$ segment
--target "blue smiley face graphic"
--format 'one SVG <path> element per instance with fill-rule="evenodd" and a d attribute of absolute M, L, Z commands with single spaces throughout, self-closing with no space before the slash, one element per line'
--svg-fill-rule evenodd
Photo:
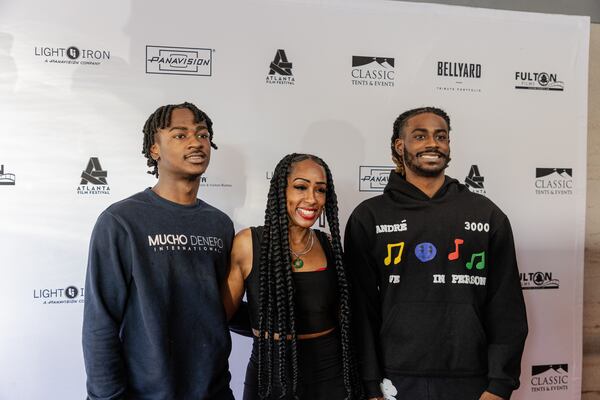
<path fill-rule="evenodd" d="M 422 262 L 426 262 L 431 260 L 436 257 L 437 252 L 437 248 L 431 243 L 425 242 L 418 244 L 415 248 L 415 254 L 418 259 Z"/>

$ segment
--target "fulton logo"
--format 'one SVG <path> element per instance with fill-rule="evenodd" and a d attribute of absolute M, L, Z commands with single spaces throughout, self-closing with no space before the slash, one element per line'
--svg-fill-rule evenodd
<path fill-rule="evenodd" d="M 359 192 L 382 192 L 387 184 L 389 178 L 390 172 L 394 170 L 394 167 L 390 166 L 359 166 Z"/>
<path fill-rule="evenodd" d="M 436 67 L 436 71 L 438 79 L 436 89 L 441 91 L 456 92 L 469 92 L 476 93 L 481 91 L 479 80 L 482 76 L 482 64 L 476 63 L 445 61 L 437 61 Z"/>
<path fill-rule="evenodd" d="M 170 74 L 181 75 L 212 76 L 212 61 L 213 49 L 203 48 L 175 47 L 156 46 L 146 45 L 146 73 L 151 74 Z"/>
<path fill-rule="evenodd" d="M 532 392 L 549 392 L 564 391 L 568 390 L 569 377 L 568 374 L 568 364 L 553 364 L 551 365 L 533 365 L 531 372 L 531 388 Z"/>
<path fill-rule="evenodd" d="M 477 165 L 472 165 L 468 175 L 465 179 L 465 184 L 471 192 L 482 194 L 486 193 L 484 186 L 484 177 L 480 174 L 479 169 Z"/>
<path fill-rule="evenodd" d="M 275 56 L 273 60 L 269 66 L 269 72 L 266 78 L 266 84 L 295 85 L 295 80 L 292 71 L 292 63 L 288 59 L 284 49 L 278 49 Z"/>
<path fill-rule="evenodd" d="M 534 90 L 559 91 L 564 91 L 564 82 L 559 80 L 556 73 L 538 72 L 523 72 L 517 71 L 515 74 L 515 89 Z"/>
<path fill-rule="evenodd" d="M 83 195 L 87 195 L 110 194 L 110 188 L 107 181 L 107 171 L 103 170 L 98 157 L 91 157 L 88 162 L 86 169 L 82 171 L 80 184 L 77 188 L 77 193 Z"/>
<path fill-rule="evenodd" d="M 10 173 L 5 173 L 4 170 L 4 165 L 0 165 L 0 185 L 15 185 L 16 180 L 15 175 L 16 174 Z"/>
<path fill-rule="evenodd" d="M 559 285 L 560 283 L 558 279 L 553 279 L 552 272 L 539 272 L 527 273 L 523 272 L 519 274 L 520 278 L 521 286 L 523 290 L 548 289 L 559 289 Z"/>
<path fill-rule="evenodd" d="M 572 168 L 536 168 L 535 191 L 537 195 L 573 195 L 573 173 Z"/>
<path fill-rule="evenodd" d="M 394 87 L 395 72 L 394 68 L 395 64 L 394 58 L 388 57 L 360 56 L 352 56 L 352 60 L 351 81 L 353 86 L 369 86 L 373 87 L 377 86 L 382 87 Z"/>
<path fill-rule="evenodd" d="M 86 65 L 99 65 L 105 61 L 110 60 L 111 55 L 109 50 L 101 49 L 95 49 L 81 48 L 73 46 L 67 47 L 34 46 L 34 55 L 43 59 L 45 63 Z"/>

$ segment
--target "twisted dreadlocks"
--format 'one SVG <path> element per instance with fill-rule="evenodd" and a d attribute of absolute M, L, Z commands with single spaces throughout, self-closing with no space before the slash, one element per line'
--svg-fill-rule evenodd
<path fill-rule="evenodd" d="M 391 138 L 391 147 L 392 159 L 396 166 L 396 172 L 397 172 L 404 176 L 405 174 L 404 167 L 403 156 L 396 151 L 395 146 L 395 141 L 403 135 L 403 130 L 408 120 L 413 117 L 425 113 L 431 113 L 439 116 L 444 119 L 448 127 L 448 131 L 450 131 L 450 118 L 444 110 L 434 107 L 422 107 L 409 110 L 399 115 L 393 125 L 393 134 Z"/>
<path fill-rule="evenodd" d="M 158 130 L 167 128 L 171 122 L 171 117 L 173 110 L 178 109 L 185 108 L 189 110 L 194 114 L 194 123 L 206 122 L 209 134 L 209 138 L 212 148 L 217 149 L 217 145 L 213 141 L 213 135 L 212 122 L 208 115 L 198 108 L 193 104 L 185 101 L 184 103 L 172 105 L 172 104 L 162 106 L 156 109 L 149 117 L 144 124 L 143 131 L 144 136 L 142 153 L 147 159 L 147 166 L 153 169 L 147 172 L 158 177 L 158 162 L 151 157 L 150 150 L 155 141 L 155 136 Z"/>
<path fill-rule="evenodd" d="M 337 198 L 330 169 L 322 159 L 308 154 L 291 154 L 284 157 L 276 166 L 271 181 L 266 210 L 264 228 L 260 251 L 259 286 L 259 346 L 258 359 L 259 393 L 262 399 L 272 395 L 276 351 L 279 364 L 276 373 L 280 382 L 283 396 L 288 392 L 287 371 L 291 370 L 291 393 L 296 397 L 298 378 L 297 334 L 295 322 L 294 290 L 290 256 L 289 252 L 288 219 L 286 200 L 287 179 L 295 163 L 309 159 L 314 161 L 325 170 L 327 182 L 325 210 L 325 214 L 329 224 L 340 300 L 340 327 L 342 350 L 343 378 L 348 400 L 361 398 L 362 394 L 351 339 L 350 322 L 351 316 L 350 307 L 349 284 L 342 261 L 342 250 L 338 216 Z M 279 333 L 279 340 L 275 340 L 274 332 Z M 289 358 L 286 350 L 289 344 Z"/>

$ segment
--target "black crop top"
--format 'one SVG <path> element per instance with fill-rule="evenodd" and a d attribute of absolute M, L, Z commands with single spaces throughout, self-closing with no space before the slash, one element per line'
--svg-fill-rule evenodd
<path fill-rule="evenodd" d="M 313 230 L 324 251 L 327 261 L 326 269 L 308 272 L 296 272 L 292 274 L 294 283 L 295 299 L 296 330 L 298 334 L 316 333 L 330 329 L 337 325 L 339 310 L 338 301 L 337 278 L 331 245 L 325 233 L 318 230 Z M 251 327 L 258 330 L 259 316 L 259 275 L 260 251 L 263 227 L 251 227 L 253 255 L 252 269 L 245 281 L 245 285 L 249 307 Z"/>

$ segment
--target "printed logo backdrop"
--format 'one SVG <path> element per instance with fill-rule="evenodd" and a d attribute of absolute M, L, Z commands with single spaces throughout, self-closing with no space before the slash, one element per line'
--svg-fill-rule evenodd
<path fill-rule="evenodd" d="M 362 200 L 382 193 L 391 165 L 389 141 L 394 117 L 409 108 L 431 104 L 446 109 L 452 118 L 452 163 L 447 173 L 497 203 L 510 218 L 515 235 L 523 288 L 531 327 L 522 366 L 522 386 L 513 399 L 579 399 L 581 384 L 581 338 L 586 165 L 587 80 L 589 19 L 583 18 L 384 1 L 203 1 L 174 5 L 157 0 L 92 3 L 73 1 L 6 0 L 0 15 L 0 205 L 1 273 L 0 399 L 84 399 L 85 379 L 80 342 L 84 278 L 90 232 L 99 213 L 110 204 L 154 184 L 141 154 L 143 122 L 159 105 L 189 100 L 205 110 L 214 121 L 216 149 L 198 195 L 230 215 L 238 229 L 262 223 L 270 174 L 280 157 L 293 151 L 317 153 L 331 165 L 340 202 L 342 229 L 352 209 Z M 232 386 L 240 398 L 251 342 L 235 335 L 231 358 Z M 426 263 L 435 249 L 423 242 L 417 257 Z M 397 225 L 379 229 L 415 229 L 399 216 Z"/>

